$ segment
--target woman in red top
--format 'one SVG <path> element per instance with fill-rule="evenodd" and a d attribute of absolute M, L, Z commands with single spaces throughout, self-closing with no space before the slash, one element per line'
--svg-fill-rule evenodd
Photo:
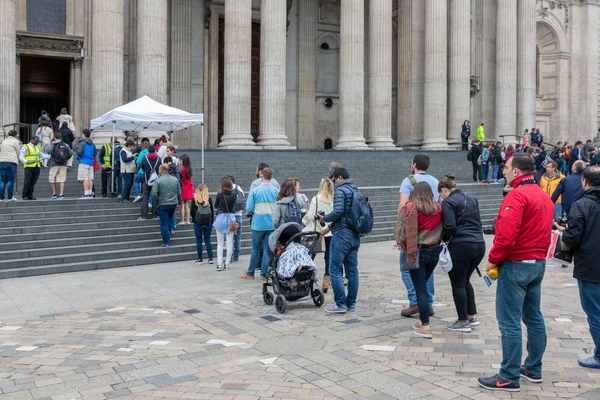
<path fill-rule="evenodd" d="M 429 308 L 426 284 L 438 263 L 440 251 L 440 240 L 443 228 L 441 207 L 439 203 L 434 202 L 433 192 L 430 185 L 425 182 L 419 182 L 414 187 L 408 201 L 402 209 L 395 228 L 395 235 L 398 248 L 406 254 L 403 268 L 411 267 L 418 260 L 418 268 L 409 270 L 416 292 L 420 320 L 413 325 L 415 335 L 428 338 L 432 338 L 432 332 L 429 323 Z"/>
<path fill-rule="evenodd" d="M 192 172 L 191 161 L 187 155 L 182 155 L 180 159 L 181 164 L 182 182 L 182 198 L 183 204 L 181 210 L 181 221 L 180 225 L 191 224 L 191 220 L 189 204 L 194 197 L 194 189 L 192 181 Z"/>

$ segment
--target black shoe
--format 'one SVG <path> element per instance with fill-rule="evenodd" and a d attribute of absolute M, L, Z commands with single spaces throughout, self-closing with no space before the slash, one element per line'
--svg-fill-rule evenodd
<path fill-rule="evenodd" d="M 105 194 L 103 194 L 102 197 L 105 198 L 108 196 Z"/>
<path fill-rule="evenodd" d="M 34 197 L 30 197 L 29 200 L 36 200 L 38 199 Z"/>
<path fill-rule="evenodd" d="M 498 375 L 494 375 L 494 376 L 486 378 L 478 378 L 478 382 L 480 386 L 486 389 L 491 390 L 504 391 L 515 392 L 520 391 L 520 385 L 505 380 Z"/>
<path fill-rule="evenodd" d="M 526 370 L 524 366 L 520 366 L 520 373 L 521 377 L 526 379 L 530 382 L 535 383 L 542 383 L 543 380 L 541 375 L 537 375 L 530 372 Z"/>

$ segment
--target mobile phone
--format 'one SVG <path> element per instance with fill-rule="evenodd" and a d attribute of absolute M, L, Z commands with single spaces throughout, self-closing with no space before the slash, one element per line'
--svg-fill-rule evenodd
<path fill-rule="evenodd" d="M 488 287 L 491 287 L 493 283 L 493 282 L 486 273 L 484 276 L 483 274 L 483 278 Z"/>

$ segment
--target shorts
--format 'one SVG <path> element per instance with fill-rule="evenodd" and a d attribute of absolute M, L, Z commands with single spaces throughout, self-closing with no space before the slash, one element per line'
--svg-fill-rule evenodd
<path fill-rule="evenodd" d="M 78 171 L 78 181 L 93 181 L 94 179 L 94 173 L 93 166 L 91 166 L 84 164 L 79 164 Z"/>
<path fill-rule="evenodd" d="M 53 166 L 50 168 L 49 177 L 49 183 L 62 183 L 66 182 L 67 172 L 67 167 L 65 166 Z"/>

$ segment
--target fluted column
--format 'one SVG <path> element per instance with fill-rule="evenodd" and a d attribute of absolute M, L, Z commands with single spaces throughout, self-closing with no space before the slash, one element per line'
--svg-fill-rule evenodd
<path fill-rule="evenodd" d="M 124 54 L 124 5 L 123 0 L 107 0 L 105 1 L 94 1 L 90 3 L 92 8 L 92 38 L 91 65 L 92 69 L 91 80 L 91 119 L 96 118 L 111 110 L 123 104 Z M 112 134 L 99 132 L 92 135 L 96 144 L 107 142 Z M 76 126 L 77 130 L 83 128 Z"/>
<path fill-rule="evenodd" d="M 168 103 L 167 90 L 167 41 L 168 35 L 167 28 L 168 0 L 138 0 L 137 31 L 137 74 L 136 85 L 138 98 L 146 95 L 161 103 Z"/>
<path fill-rule="evenodd" d="M 449 145 L 458 146 L 461 142 L 461 126 L 464 120 L 470 119 L 470 58 L 471 54 L 470 47 L 470 14 L 471 0 L 450 0 L 449 15 L 449 70 L 448 116 L 447 125 Z"/>
<path fill-rule="evenodd" d="M 267 148 L 291 147 L 285 132 L 286 112 L 286 39 L 287 9 L 286 2 L 279 0 L 261 0 L 261 35 L 260 58 L 260 116 L 259 135 L 257 144 Z"/>
<path fill-rule="evenodd" d="M 518 4 L 518 42 L 517 46 L 518 54 L 518 63 L 517 67 L 518 75 L 517 85 L 518 95 L 517 121 L 516 134 L 535 125 L 536 82 L 536 1 L 532 0 L 521 0 Z"/>
<path fill-rule="evenodd" d="M 395 147 L 391 137 L 392 131 L 392 120 L 391 116 L 392 108 L 392 0 L 370 0 L 369 5 L 369 99 L 368 135 L 367 142 L 371 147 L 380 148 L 391 148 Z"/>
<path fill-rule="evenodd" d="M 448 30 L 447 15 L 448 7 L 447 0 L 425 0 L 425 45 L 424 120 L 424 136 L 422 149 L 443 149 L 448 148 L 447 135 L 447 52 Z"/>
<path fill-rule="evenodd" d="M 254 143 L 251 133 L 251 50 L 252 28 L 252 0 L 225 0 L 225 33 L 224 66 L 224 134 L 218 146 L 227 148 L 252 147 Z"/>
<path fill-rule="evenodd" d="M 82 86 L 83 85 L 82 78 L 82 71 L 83 59 L 80 58 L 73 61 L 73 82 L 72 80 L 73 88 L 73 105 L 72 110 L 69 110 L 72 114 L 74 120 L 75 130 L 76 130 L 75 135 L 82 130 L 87 123 L 83 124 L 83 103 L 84 105 Z"/>
<path fill-rule="evenodd" d="M 191 29 L 192 25 L 192 11 L 191 0 L 172 0 L 170 7 L 171 12 L 170 25 L 170 70 L 169 74 L 170 86 L 170 104 L 171 106 L 191 112 L 192 110 L 191 102 L 192 84 L 192 33 Z M 176 138 L 174 138 L 176 144 L 182 147 L 191 148 L 193 143 L 191 142 L 192 129 L 187 129 L 175 133 Z"/>
<path fill-rule="evenodd" d="M 341 5 L 340 42 L 340 110 L 339 139 L 336 146 L 339 149 L 363 149 L 367 148 L 364 137 L 364 0 L 344 0 Z"/>
<path fill-rule="evenodd" d="M 0 3 L 0 91 L 0 125 L 4 125 L 16 122 L 16 109 L 15 104 L 17 103 L 15 86 L 16 68 L 15 21 L 15 0 L 2 0 Z"/>
<path fill-rule="evenodd" d="M 298 147 L 304 149 L 315 147 L 315 117 L 316 109 L 315 105 L 316 77 L 315 65 L 316 59 L 316 42 L 317 26 L 318 4 L 318 0 L 304 0 L 299 2 L 299 52 L 302 56 L 298 59 L 298 80 L 299 84 L 298 95 Z"/>
<path fill-rule="evenodd" d="M 515 142 L 517 131 L 516 116 L 517 108 L 517 0 L 497 0 L 496 49 L 496 89 L 495 106 L 496 110 L 495 127 L 495 139 L 510 142 Z"/>

